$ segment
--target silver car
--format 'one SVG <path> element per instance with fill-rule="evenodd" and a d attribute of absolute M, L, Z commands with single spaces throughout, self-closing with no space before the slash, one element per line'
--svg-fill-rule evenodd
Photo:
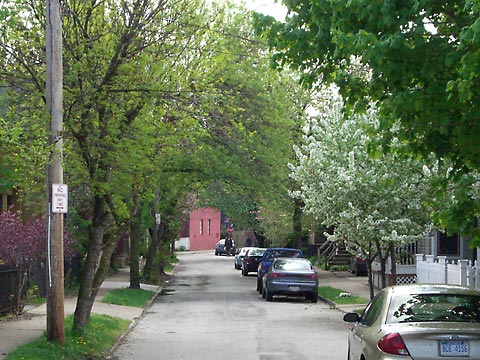
<path fill-rule="evenodd" d="M 274 296 L 278 295 L 291 296 L 303 296 L 315 304 L 318 300 L 318 275 L 313 265 L 308 259 L 300 258 L 275 258 L 262 279 L 262 297 L 268 301 L 272 301 Z"/>
<path fill-rule="evenodd" d="M 419 360 L 450 359 L 480 359 L 480 291 L 461 286 L 432 284 L 428 285 L 415 284 L 413 285 L 402 285 L 385 288 L 376 295 L 365 309 L 362 315 L 355 313 L 347 313 L 343 319 L 354 324 L 348 337 L 348 360 L 378 360 L 411 359 Z"/>

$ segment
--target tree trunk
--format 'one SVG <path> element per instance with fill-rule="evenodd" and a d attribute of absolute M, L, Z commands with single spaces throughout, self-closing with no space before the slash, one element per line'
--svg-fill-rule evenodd
<path fill-rule="evenodd" d="M 95 282 L 97 268 L 101 255 L 104 232 L 108 221 L 108 214 L 105 201 L 97 194 L 94 201 L 93 218 L 89 231 L 89 235 L 86 258 L 80 281 L 80 287 L 76 307 L 74 314 L 73 331 L 81 333 L 89 323 L 91 311 L 95 298 L 98 292 L 98 278 Z"/>
<path fill-rule="evenodd" d="M 396 271 L 396 259 L 395 246 L 394 242 L 390 242 L 389 250 L 390 254 L 391 264 L 391 272 L 392 284 L 390 285 L 395 285 L 396 283 L 397 274 Z"/>
<path fill-rule="evenodd" d="M 368 247 L 366 255 L 367 257 L 367 274 L 370 297 L 370 301 L 374 296 L 374 289 L 373 274 L 372 265 L 377 255 L 374 252 L 372 247 L 372 243 L 370 240 L 368 243 Z"/>
<path fill-rule="evenodd" d="M 131 212 L 130 223 L 131 245 L 130 272 L 130 289 L 140 289 L 140 271 L 139 266 L 140 248 L 141 226 L 140 209 L 139 196 L 138 191 L 134 190 L 132 192 L 133 208 Z"/>
<path fill-rule="evenodd" d="M 377 255 L 380 260 L 380 269 L 381 285 L 384 289 L 387 285 L 386 280 L 386 260 L 388 257 L 388 251 L 387 249 L 387 254 L 383 255 L 382 250 L 382 249 L 379 243 L 377 241 L 376 245 L 377 249 Z"/>
<path fill-rule="evenodd" d="M 303 205 L 300 200 L 296 199 L 294 201 L 293 228 L 294 236 L 294 247 L 298 249 L 302 246 L 303 231 L 302 228 L 302 205 Z"/>
<path fill-rule="evenodd" d="M 158 235 L 158 225 L 154 224 L 152 232 L 151 231 L 152 240 L 147 250 L 147 254 L 146 259 L 144 270 L 144 279 L 149 280 L 155 279 L 155 256 L 157 252 L 159 242 Z"/>
<path fill-rule="evenodd" d="M 153 220 L 153 229 L 151 233 L 152 240 L 147 251 L 146 261 L 144 269 L 144 275 L 145 279 L 150 280 L 156 278 L 154 273 L 155 269 L 154 264 L 155 260 L 155 256 L 158 248 L 159 242 L 159 225 L 155 217 L 158 212 L 158 200 L 156 196 L 152 203 L 151 213 Z"/>
<path fill-rule="evenodd" d="M 370 300 L 373 299 L 374 295 L 374 291 L 373 276 L 372 268 L 373 258 L 369 257 L 367 259 L 367 270 L 368 280 L 369 292 Z"/>
<path fill-rule="evenodd" d="M 159 228 L 159 243 L 164 245 L 168 244 L 171 245 L 169 240 L 170 230 L 167 221 L 163 222 Z M 162 253 L 160 253 L 158 267 L 158 272 L 159 276 L 164 275 L 165 275 L 165 259 L 169 257 L 170 255 L 170 250 L 171 246 L 170 245 L 167 249 L 168 253 L 167 254 L 163 253 L 166 249 L 165 246 L 160 246 L 160 250 Z"/>

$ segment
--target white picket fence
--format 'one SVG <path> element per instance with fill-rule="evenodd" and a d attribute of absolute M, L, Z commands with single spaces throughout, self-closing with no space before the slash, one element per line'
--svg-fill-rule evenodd
<path fill-rule="evenodd" d="M 416 254 L 416 263 L 417 283 L 426 283 L 451 284 L 467 286 L 476 288 L 480 288 L 480 267 L 477 260 L 473 263 L 468 260 L 459 260 L 455 263 L 454 261 L 448 262 L 445 256 L 438 256 L 436 259 L 434 255 L 430 255 Z"/>

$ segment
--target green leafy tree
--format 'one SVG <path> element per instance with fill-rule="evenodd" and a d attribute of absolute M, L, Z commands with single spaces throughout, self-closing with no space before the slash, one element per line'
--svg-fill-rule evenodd
<path fill-rule="evenodd" d="M 262 44 L 251 40 L 252 30 L 243 17 L 221 7 L 209 11 L 199 3 L 137 1 L 119 1 L 63 2 L 64 86 L 64 169 L 73 204 L 68 219 L 76 228 L 75 235 L 80 239 L 84 262 L 73 328 L 81 332 L 89 321 L 91 309 L 99 288 L 109 268 L 111 256 L 117 241 L 126 233 L 131 236 L 137 249 L 142 246 L 141 239 L 153 222 L 153 216 L 144 214 L 148 203 L 152 213 L 163 214 L 156 240 L 147 251 L 153 259 L 157 250 L 163 251 L 179 227 L 181 213 L 191 205 L 191 195 L 218 181 L 246 204 L 245 209 L 260 208 L 254 198 L 260 194 L 273 204 L 275 198 L 285 198 L 286 160 L 292 152 L 290 130 L 300 116 L 291 101 L 299 92 L 290 77 L 280 77 L 268 67 L 267 53 Z M 0 12 L 4 24 L 0 46 L 4 66 L 0 80 L 9 91 L 4 94 L 8 107 L 3 118 L 9 129 L 1 133 L 9 136 L 3 144 L 20 152 L 17 168 L 28 163 L 28 153 L 35 154 L 38 166 L 25 167 L 25 184 L 21 183 L 23 190 L 32 178 L 42 179 L 48 152 L 44 126 L 44 28 L 43 2 L 24 3 L 8 2 L 9 11 Z M 132 286 L 138 286 L 138 253 L 132 257 Z M 24 141 L 31 141 L 31 145 L 38 143 L 31 151 L 23 151 Z"/>
<path fill-rule="evenodd" d="M 108 1 L 84 3 L 71 1 L 63 3 L 64 75 L 65 174 L 75 199 L 74 219 L 83 226 L 85 260 L 73 327 L 80 331 L 88 324 L 91 308 L 99 287 L 109 267 L 110 257 L 120 233 L 124 230 L 134 207 L 130 191 L 138 178 L 127 176 L 129 170 L 143 177 L 148 173 L 143 162 L 134 157 L 120 159 L 122 152 L 146 154 L 143 142 L 131 148 L 132 129 L 141 129 L 145 135 L 152 133 L 157 121 L 185 104 L 185 89 L 189 89 L 187 80 L 177 75 L 186 75 L 191 55 L 187 55 L 188 46 L 194 46 L 195 33 L 200 31 L 198 24 L 201 6 L 196 7 L 193 3 L 147 2 L 143 1 L 125 2 Z M 17 98 L 23 97 L 19 104 L 30 109 L 24 113 L 43 112 L 42 95 L 44 91 L 44 55 L 42 51 L 45 25 L 43 3 L 31 2 L 22 7 L 22 16 L 10 16 L 1 47 L 6 59 L 2 80 L 15 91 Z M 135 123 L 139 119 L 145 122 L 142 127 Z M 122 180 L 125 184 L 121 191 L 117 191 Z M 176 98 L 176 106 L 167 106 Z M 17 123 L 21 115 L 15 112 Z"/>
<path fill-rule="evenodd" d="M 480 165 L 480 124 L 478 120 L 480 88 L 478 23 L 480 12 L 477 2 L 470 1 L 460 4 L 454 1 L 380 1 L 358 0 L 351 1 L 303 0 L 295 1 L 285 0 L 289 13 L 283 23 L 257 14 L 256 27 L 276 52 L 272 59 L 274 66 L 281 68 L 291 66 L 301 71 L 303 83 L 314 86 L 321 82 L 338 84 L 349 103 L 358 106 L 358 99 L 372 99 L 379 102 L 382 129 L 389 129 L 399 121 L 400 131 L 396 135 L 400 141 L 408 142 L 410 151 L 428 158 L 433 151 L 439 159 L 448 159 L 453 169 L 439 190 L 453 183 L 454 196 L 458 198 L 458 206 L 440 211 L 437 224 L 451 232 L 457 231 L 472 235 L 479 240 L 479 227 L 473 225 L 480 212 L 480 206 L 475 196 L 464 196 L 475 191 L 476 175 Z M 372 73 L 369 79 L 358 77 L 358 72 L 351 71 L 351 64 L 360 61 L 356 65 Z M 385 133 L 380 142 L 388 147 L 392 138 Z M 458 212 L 458 208 L 469 209 L 468 214 Z M 467 173 L 475 178 L 464 182 Z M 364 108 L 368 101 L 363 101 Z"/>
<path fill-rule="evenodd" d="M 251 24 L 245 21 L 247 14 L 231 12 L 229 18 L 215 28 L 224 30 L 214 41 L 215 56 L 210 61 L 211 66 L 204 76 L 203 81 L 195 84 L 196 91 L 195 96 L 201 98 L 201 92 L 207 89 L 216 96 L 210 101 L 218 106 L 206 106 L 207 115 L 200 137 L 201 146 L 197 150 L 199 159 L 208 159 L 208 166 L 202 165 L 204 178 L 196 200 L 202 206 L 212 206 L 221 209 L 233 220 L 236 229 L 246 229 L 271 236 L 272 240 L 285 243 L 292 231 L 293 206 L 288 194 L 290 184 L 287 165 L 293 155 L 292 149 L 294 136 L 305 116 L 305 103 L 309 100 L 308 93 L 298 85 L 297 78 L 292 74 L 281 74 L 269 67 L 269 54 L 264 44 L 256 39 Z M 262 221 L 258 221 L 260 211 L 278 211 L 277 216 L 261 216 Z M 266 228 L 281 231 L 282 235 L 271 231 L 265 232 Z M 279 221 L 285 214 L 289 214 L 286 221 Z"/>

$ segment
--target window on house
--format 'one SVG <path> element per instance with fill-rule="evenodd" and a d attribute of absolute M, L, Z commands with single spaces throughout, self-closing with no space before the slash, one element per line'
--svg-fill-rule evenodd
<path fill-rule="evenodd" d="M 449 236 L 445 233 L 440 232 L 438 238 L 438 255 L 443 256 L 460 256 L 460 235 L 456 234 Z"/>
<path fill-rule="evenodd" d="M 200 220 L 200 230 L 199 228 L 200 235 L 203 235 L 203 227 L 204 223 L 203 225 L 203 220 L 204 219 Z"/>
<path fill-rule="evenodd" d="M 207 226 L 207 234 L 210 235 L 211 233 L 211 219 L 208 219 Z"/>

